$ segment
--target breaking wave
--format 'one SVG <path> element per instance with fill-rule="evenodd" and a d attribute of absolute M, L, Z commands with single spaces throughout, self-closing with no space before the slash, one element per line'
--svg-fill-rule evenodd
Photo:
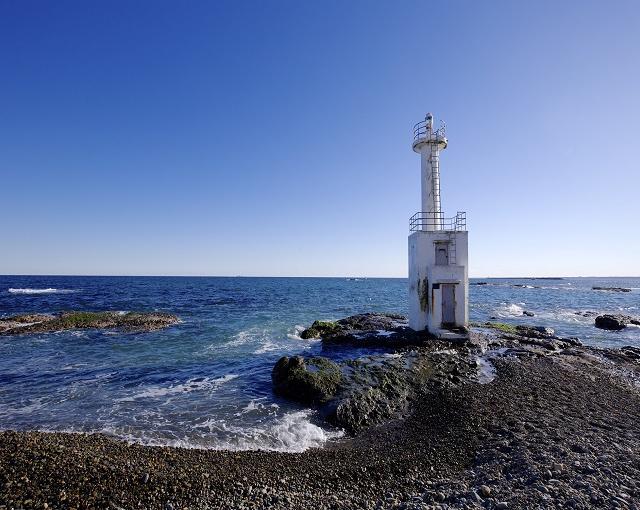
<path fill-rule="evenodd" d="M 32 288 L 9 288 L 8 292 L 12 294 L 65 294 L 77 292 L 76 290 L 72 289 L 41 288 L 40 289 Z"/>

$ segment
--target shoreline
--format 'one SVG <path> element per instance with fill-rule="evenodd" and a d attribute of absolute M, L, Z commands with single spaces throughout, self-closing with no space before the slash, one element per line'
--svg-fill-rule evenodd
<path fill-rule="evenodd" d="M 205 450 L 137 445 L 99 434 L 0 431 L 0 508 L 156 508 L 165 510 L 183 508 L 435 508 L 442 504 L 452 508 L 519 508 L 547 506 L 582 508 L 639 508 L 635 502 L 640 492 L 640 392 L 630 377 L 640 375 L 639 352 L 616 349 L 602 350 L 586 347 L 572 347 L 547 356 L 533 351 L 495 360 L 497 377 L 488 384 L 469 383 L 428 392 L 415 402 L 409 416 L 368 429 L 355 436 L 328 443 L 326 447 L 299 452 Z"/>

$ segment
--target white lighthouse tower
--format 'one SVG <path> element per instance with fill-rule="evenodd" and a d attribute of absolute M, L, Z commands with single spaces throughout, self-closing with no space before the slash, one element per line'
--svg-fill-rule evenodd
<path fill-rule="evenodd" d="M 422 210 L 410 217 L 409 254 L 409 326 L 416 331 L 426 330 L 437 337 L 453 339 L 467 337 L 468 315 L 468 238 L 466 228 L 466 213 L 458 212 L 455 217 L 445 218 L 441 208 L 440 185 L 440 152 L 448 147 L 444 124 L 438 129 L 434 129 L 433 115 L 429 112 L 424 120 L 415 125 L 412 149 L 421 155 Z"/>

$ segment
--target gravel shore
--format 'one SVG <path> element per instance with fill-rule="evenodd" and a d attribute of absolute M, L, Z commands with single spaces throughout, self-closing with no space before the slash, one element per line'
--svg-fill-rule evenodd
<path fill-rule="evenodd" d="M 101 435 L 4 431 L 0 433 L 0 508 L 109 508 L 113 509 L 302 508 L 639 508 L 640 492 L 640 392 L 634 378 L 638 372 L 637 353 L 607 352 L 578 347 L 553 355 L 523 355 L 496 359 L 498 377 L 488 384 L 468 384 L 432 391 L 419 400 L 410 416 L 367 431 L 358 436 L 301 453 L 207 451 L 133 445 Z"/>

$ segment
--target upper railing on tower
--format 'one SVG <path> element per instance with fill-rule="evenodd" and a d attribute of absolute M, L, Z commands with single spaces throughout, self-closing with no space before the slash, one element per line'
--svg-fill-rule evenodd
<path fill-rule="evenodd" d="M 416 212 L 410 219 L 410 232 L 427 230 L 431 231 L 435 230 L 444 231 L 466 231 L 466 212 L 458 211 L 455 217 L 445 218 L 443 212 Z"/>
<path fill-rule="evenodd" d="M 440 128 L 434 130 L 434 129 L 427 127 L 430 125 L 428 120 L 423 120 L 414 125 L 414 143 L 421 139 L 438 140 L 446 140 L 446 126 L 444 122 L 441 122 Z"/>

